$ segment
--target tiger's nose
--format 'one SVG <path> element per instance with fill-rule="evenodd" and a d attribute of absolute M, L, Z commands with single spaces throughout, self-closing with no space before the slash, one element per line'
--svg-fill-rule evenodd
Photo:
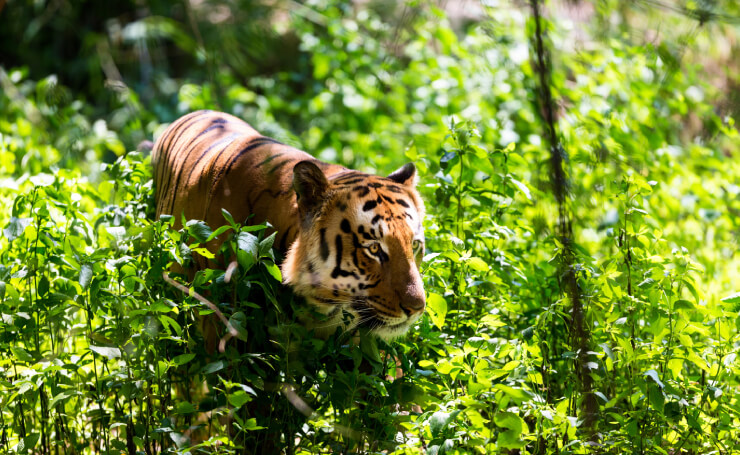
<path fill-rule="evenodd" d="M 425 305 L 425 298 L 423 292 L 419 292 L 414 289 L 408 289 L 412 292 L 406 292 L 402 297 L 400 301 L 401 308 L 408 317 L 415 313 L 424 311 Z"/>

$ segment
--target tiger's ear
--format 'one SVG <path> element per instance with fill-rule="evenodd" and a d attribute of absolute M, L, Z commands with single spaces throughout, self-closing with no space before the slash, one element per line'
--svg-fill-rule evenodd
<path fill-rule="evenodd" d="M 313 161 L 306 160 L 298 162 L 294 167 L 293 172 L 293 187 L 295 191 L 299 207 L 307 213 L 311 212 L 320 206 L 324 196 L 328 189 L 329 183 L 325 175 Z"/>
<path fill-rule="evenodd" d="M 395 182 L 403 185 L 415 187 L 418 181 L 416 169 L 413 163 L 408 163 L 403 166 L 389 175 L 388 178 Z"/>

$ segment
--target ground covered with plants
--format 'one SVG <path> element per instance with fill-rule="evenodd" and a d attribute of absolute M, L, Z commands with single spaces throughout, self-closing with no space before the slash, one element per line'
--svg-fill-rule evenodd
<path fill-rule="evenodd" d="M 68 2 L 0 2 L 0 409 L 0 452 L 26 454 L 287 453 L 502 454 L 740 454 L 740 317 L 740 159 L 738 67 L 740 8 L 733 2 L 472 3 L 465 8 L 416 2 L 160 2 L 154 0 L 83 6 Z M 267 226 L 247 226 L 227 214 L 220 230 L 195 220 L 175 231 L 172 219 L 154 220 L 151 166 L 147 152 L 136 148 L 180 115 L 202 107 L 223 110 L 244 118 L 260 131 L 332 162 L 384 175 L 406 162 L 415 162 L 428 212 L 425 222 L 427 248 L 422 266 L 428 311 L 405 337 L 388 343 L 360 333 L 317 339 L 295 320 L 304 307 L 281 283 Z M 232 235 L 225 246 L 238 257 L 237 269 L 201 271 L 192 281 L 169 271 L 173 263 L 186 265 L 214 235 Z M 199 322 L 205 319 L 222 332 L 221 348 L 205 344 Z"/>

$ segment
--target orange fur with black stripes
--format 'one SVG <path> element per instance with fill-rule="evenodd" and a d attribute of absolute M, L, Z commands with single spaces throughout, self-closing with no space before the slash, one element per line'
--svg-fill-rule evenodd
<path fill-rule="evenodd" d="M 423 223 L 424 207 L 416 188 L 416 169 L 411 163 L 386 177 L 374 176 L 319 161 L 306 153 L 263 136 L 243 121 L 231 115 L 209 111 L 198 111 L 182 117 L 169 126 L 155 142 L 153 156 L 156 192 L 157 216 L 167 214 L 206 221 L 213 229 L 225 223 L 221 209 L 227 209 L 237 222 L 259 223 L 268 221 L 278 232 L 275 244 L 285 255 L 282 268 L 284 282 L 326 317 L 307 322 L 326 335 L 341 325 L 347 329 L 359 326 L 366 327 L 379 336 L 389 338 L 402 334 L 422 314 L 425 304 L 423 287 L 418 268 L 424 249 Z M 220 241 L 215 241 L 208 247 L 216 252 Z"/>

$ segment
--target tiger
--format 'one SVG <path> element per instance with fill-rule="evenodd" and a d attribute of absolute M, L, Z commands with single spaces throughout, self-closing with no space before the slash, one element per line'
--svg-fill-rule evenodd
<path fill-rule="evenodd" d="M 267 222 L 277 232 L 274 245 L 283 258 L 281 268 L 283 283 L 304 299 L 319 316 L 315 321 L 302 321 L 320 335 L 326 337 L 341 327 L 345 331 L 363 328 L 382 339 L 393 339 L 405 333 L 425 311 L 425 297 L 420 267 L 425 248 L 423 225 L 425 207 L 417 189 L 418 179 L 416 167 L 408 163 L 386 177 L 377 176 L 320 161 L 307 153 L 260 134 L 246 122 L 232 115 L 215 111 L 201 110 L 183 116 L 168 126 L 156 140 L 152 152 L 157 220 L 161 215 L 173 215 L 178 228 L 180 218 L 203 220 L 214 229 L 225 224 L 223 208 L 237 221 L 252 224 Z M 222 240 L 217 239 L 207 245 L 213 253 L 217 252 Z"/>

